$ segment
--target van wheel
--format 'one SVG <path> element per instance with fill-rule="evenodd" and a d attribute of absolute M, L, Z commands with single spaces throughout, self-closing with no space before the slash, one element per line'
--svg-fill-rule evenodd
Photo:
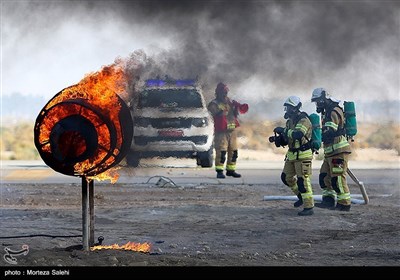
<path fill-rule="evenodd" d="M 212 167 L 214 158 L 213 157 L 213 147 L 212 147 L 207 151 L 198 153 L 197 158 L 197 165 L 203 167 L 203 168 Z"/>
<path fill-rule="evenodd" d="M 134 167 L 138 167 L 140 161 L 140 157 L 138 153 L 130 152 L 126 155 L 126 161 L 128 165 Z"/>

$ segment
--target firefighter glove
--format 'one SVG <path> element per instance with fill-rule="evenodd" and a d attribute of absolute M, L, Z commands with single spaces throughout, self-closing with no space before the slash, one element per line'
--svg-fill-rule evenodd
<path fill-rule="evenodd" d="M 335 135 L 335 132 L 333 130 L 330 129 L 326 130 L 326 131 L 322 133 L 322 142 L 327 143 L 332 143 L 334 139 Z"/>
<path fill-rule="evenodd" d="M 301 140 L 303 138 L 304 134 L 303 132 L 299 131 L 293 131 L 292 136 L 293 139 L 297 140 Z"/>
<path fill-rule="evenodd" d="M 272 131 L 275 133 L 279 134 L 283 134 L 284 130 L 284 128 L 282 127 L 277 127 Z"/>

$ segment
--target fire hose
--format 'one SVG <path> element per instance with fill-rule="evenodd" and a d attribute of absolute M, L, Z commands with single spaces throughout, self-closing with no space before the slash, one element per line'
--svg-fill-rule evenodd
<path fill-rule="evenodd" d="M 359 187 L 361 192 L 361 196 L 363 197 L 364 202 L 363 204 L 368 204 L 369 202 L 369 198 L 368 196 L 363 182 L 357 179 L 357 178 L 349 168 L 347 168 L 347 172 L 348 174 L 352 179 Z M 286 197 L 282 196 L 264 196 L 264 200 L 298 200 L 297 196 L 290 196 Z M 354 198 L 353 198 L 350 200 L 354 203 L 358 204 L 362 204 L 362 201 L 362 200 Z M 322 200 L 322 196 L 321 195 L 317 196 L 318 195 L 314 195 L 314 199 L 321 201 Z M 358 195 L 353 195 L 353 197 L 356 197 Z"/>

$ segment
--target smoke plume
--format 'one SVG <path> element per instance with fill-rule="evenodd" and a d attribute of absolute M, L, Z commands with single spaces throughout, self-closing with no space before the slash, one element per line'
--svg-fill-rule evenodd
<path fill-rule="evenodd" d="M 124 57 L 131 59 L 137 55 L 137 51 L 143 51 L 146 58 L 142 70 L 142 78 L 167 75 L 178 78 L 200 77 L 208 98 L 212 98 L 217 82 L 222 81 L 228 84 L 233 94 L 247 100 L 265 100 L 297 95 L 308 101 L 314 87 L 327 87 L 337 97 L 399 99 L 400 57 L 399 41 L 400 37 L 400 3 L 396 1 L 286 1 L 196 0 L 186 1 L 168 0 L 122 1 L 7 1 L 2 5 L 4 58 L 3 71 L 10 71 L 4 75 L 4 81 L 26 70 L 28 64 L 22 64 L 18 72 L 15 67 L 25 58 L 27 63 L 41 64 L 48 58 L 72 76 L 79 66 L 98 67 L 98 63 L 109 64 L 111 55 Z M 26 73 L 27 83 L 39 78 L 33 73 Z M 4 90 L 12 89 L 8 82 L 4 82 Z M 73 57 L 68 60 L 64 59 L 67 54 Z M 96 63 L 86 64 L 97 58 Z M 69 44 L 62 40 L 67 37 Z M 118 54 L 111 51 L 124 51 Z M 41 75 L 42 83 L 46 82 Z"/>

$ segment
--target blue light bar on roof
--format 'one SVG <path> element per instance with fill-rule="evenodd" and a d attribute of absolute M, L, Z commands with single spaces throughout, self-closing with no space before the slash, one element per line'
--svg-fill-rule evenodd
<path fill-rule="evenodd" d="M 146 80 L 146 86 L 150 87 L 153 86 L 164 86 L 166 83 L 166 81 L 158 79 L 148 79 L 150 80 Z"/>
<path fill-rule="evenodd" d="M 184 86 L 195 86 L 196 84 L 196 80 L 194 79 L 189 79 L 175 80 L 171 80 L 153 79 L 149 79 L 147 80 L 146 81 L 146 86 L 151 87 L 159 87 L 167 85 Z"/>
<path fill-rule="evenodd" d="M 176 80 L 175 83 L 177 86 L 195 86 L 196 81 L 193 79 L 186 79 L 184 80 Z"/>

